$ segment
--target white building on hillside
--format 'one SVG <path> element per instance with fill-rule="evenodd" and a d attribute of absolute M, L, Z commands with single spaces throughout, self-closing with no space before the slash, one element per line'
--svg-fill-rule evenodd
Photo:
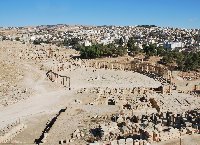
<path fill-rule="evenodd" d="M 85 42 L 84 40 L 84 46 L 91 46 L 92 45 L 91 42 L 90 43 L 87 39 Z"/>
<path fill-rule="evenodd" d="M 181 42 L 164 42 L 163 46 L 164 48 L 174 50 L 176 48 L 180 48 L 184 47 L 184 44 Z"/>

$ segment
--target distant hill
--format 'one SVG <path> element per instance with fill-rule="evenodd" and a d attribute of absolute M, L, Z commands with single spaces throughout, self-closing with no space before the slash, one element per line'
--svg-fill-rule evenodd
<path fill-rule="evenodd" d="M 156 25 L 137 25 L 137 27 L 145 27 L 146 28 L 157 27 Z"/>

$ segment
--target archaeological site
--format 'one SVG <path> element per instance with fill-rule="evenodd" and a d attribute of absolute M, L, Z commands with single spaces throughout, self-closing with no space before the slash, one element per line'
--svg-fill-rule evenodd
<path fill-rule="evenodd" d="M 116 57 L 84 58 L 80 57 L 80 51 L 51 43 L 34 44 L 30 42 L 12 41 L 7 39 L 0 41 L 0 145 L 8 144 L 15 145 L 32 145 L 36 144 L 41 145 L 200 145 L 200 72 L 196 71 L 182 71 L 171 69 L 170 67 L 157 62 L 155 56 L 146 57 L 142 54 L 137 54 L 133 56 L 125 55 Z"/>

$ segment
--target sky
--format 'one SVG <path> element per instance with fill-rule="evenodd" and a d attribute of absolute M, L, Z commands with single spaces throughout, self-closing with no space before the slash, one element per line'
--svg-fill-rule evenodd
<path fill-rule="evenodd" d="M 112 25 L 123 26 L 132 25 L 130 26 L 139 25 L 155 25 L 163 27 L 195 28 L 200 28 L 200 0 L 0 0 L 0 27 L 13 26 L 25 26 L 48 25 L 56 24 L 83 25 Z"/>

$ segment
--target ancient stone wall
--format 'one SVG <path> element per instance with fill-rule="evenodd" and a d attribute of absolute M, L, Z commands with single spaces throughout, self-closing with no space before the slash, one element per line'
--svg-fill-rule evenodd
<path fill-rule="evenodd" d="M 23 131 L 27 126 L 24 124 L 19 123 L 10 130 L 8 131 L 10 132 L 6 132 L 3 136 L 0 136 L 0 143 L 6 143 L 10 142 L 13 138 Z"/>

